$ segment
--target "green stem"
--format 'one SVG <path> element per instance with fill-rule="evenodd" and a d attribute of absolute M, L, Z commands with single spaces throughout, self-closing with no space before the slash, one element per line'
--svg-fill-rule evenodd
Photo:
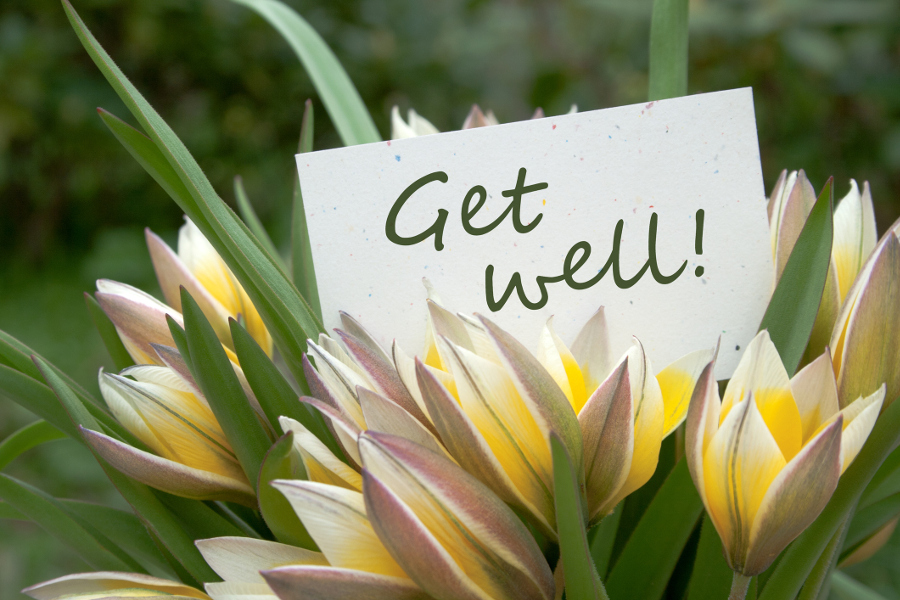
<path fill-rule="evenodd" d="M 745 600 L 752 577 L 735 572 L 733 578 L 731 589 L 727 600 Z"/>

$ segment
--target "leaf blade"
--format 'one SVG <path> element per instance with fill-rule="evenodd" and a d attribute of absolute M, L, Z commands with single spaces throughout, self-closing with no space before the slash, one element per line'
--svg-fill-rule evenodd
<path fill-rule="evenodd" d="M 17 457 L 28 450 L 44 443 L 68 437 L 63 432 L 46 421 L 40 419 L 21 428 L 0 442 L 0 471 Z"/>
<path fill-rule="evenodd" d="M 654 0 L 651 21 L 650 45 L 649 88 L 648 100 L 652 101 L 687 95 L 688 67 L 688 20 L 689 4 L 688 0 Z"/>
<path fill-rule="evenodd" d="M 234 192 L 239 211 L 243 220 L 247 226 L 274 259 L 278 261 L 282 269 L 286 268 L 279 252 L 255 211 L 244 186 L 242 178 L 239 175 L 234 177 Z"/>

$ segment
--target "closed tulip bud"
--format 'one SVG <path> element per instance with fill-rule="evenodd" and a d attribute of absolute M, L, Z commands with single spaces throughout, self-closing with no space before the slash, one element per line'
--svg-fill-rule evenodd
<path fill-rule="evenodd" d="M 408 120 L 404 122 L 399 109 L 396 105 L 392 108 L 391 115 L 391 139 L 401 139 L 439 133 L 436 127 L 410 107 L 408 113 Z"/>

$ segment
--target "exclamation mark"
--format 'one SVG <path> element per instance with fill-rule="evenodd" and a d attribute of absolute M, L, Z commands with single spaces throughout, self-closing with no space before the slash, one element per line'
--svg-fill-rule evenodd
<path fill-rule="evenodd" d="M 696 211 L 695 252 L 698 256 L 703 254 L 703 244 L 704 212 L 703 208 Z M 704 266 L 697 266 L 695 270 L 695 277 L 701 277 L 704 273 Z"/>

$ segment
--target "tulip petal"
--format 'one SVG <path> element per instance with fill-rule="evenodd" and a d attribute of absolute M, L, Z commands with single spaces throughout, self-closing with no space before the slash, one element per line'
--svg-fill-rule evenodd
<path fill-rule="evenodd" d="M 552 462 L 547 440 L 537 423 L 534 415 L 518 393 L 514 384 L 503 368 L 447 341 L 440 343 L 446 347 L 445 354 L 457 385 L 460 406 L 481 434 L 518 490 L 534 506 L 545 521 L 551 524 L 551 529 L 555 529 L 555 517 L 552 490 Z M 570 407 L 557 386 L 557 392 L 570 411 Z"/>
<path fill-rule="evenodd" d="M 341 411 L 351 417 L 361 429 L 365 429 L 365 421 L 355 393 L 358 386 L 371 389 L 375 386 L 367 377 L 326 351 L 325 349 L 309 340 L 308 344 L 310 353 L 315 357 L 318 373 L 327 388 L 337 403 Z"/>
<path fill-rule="evenodd" d="M 276 600 L 276 596 L 265 582 L 261 583 L 252 583 L 236 581 L 224 581 L 226 582 L 206 583 L 204 585 L 207 592 L 213 600 Z M 160 598 L 159 600 L 169 600 Z"/>
<path fill-rule="evenodd" d="M 339 311 L 339 313 L 343 329 L 372 351 L 379 354 L 384 361 L 391 362 L 392 359 L 373 336 L 355 319 L 350 315 L 343 311 Z"/>
<path fill-rule="evenodd" d="M 841 438 L 841 475 L 847 469 L 861 449 L 872 430 L 882 407 L 885 396 L 885 386 L 883 385 L 875 393 L 865 398 L 859 398 L 840 411 L 843 417 L 843 430 Z"/>
<path fill-rule="evenodd" d="M 420 409 L 431 422 L 433 418 L 426 405 L 416 379 L 416 361 L 405 352 L 395 340 L 392 347 L 393 361 L 401 380 Z M 449 373 L 427 365 L 424 366 L 453 394 L 456 395 L 456 387 L 452 377 Z"/>
<path fill-rule="evenodd" d="M 577 336 L 571 348 L 572 353 L 579 365 L 585 382 L 586 393 L 592 393 L 604 381 L 616 365 L 615 357 L 611 353 L 608 329 L 605 317 L 604 307 L 601 306 L 584 325 Z"/>
<path fill-rule="evenodd" d="M 500 360 L 495 351 L 493 345 L 482 324 L 474 318 L 463 313 L 457 313 L 457 316 L 464 324 L 471 340 L 475 354 L 497 364 L 500 364 Z"/>
<path fill-rule="evenodd" d="M 656 377 L 660 387 L 665 410 L 665 418 L 663 432 L 663 437 L 667 436 L 685 420 L 694 388 L 701 373 L 705 367 L 713 359 L 714 351 L 710 349 L 696 351 L 686 355 L 667 366 Z"/>
<path fill-rule="evenodd" d="M 800 414 L 802 426 L 802 439 L 804 444 L 828 421 L 840 411 L 834 373 L 830 353 L 825 352 L 795 375 L 790 382 L 792 394 Z"/>
<path fill-rule="evenodd" d="M 436 453 L 426 451 L 409 440 L 375 432 L 366 432 L 360 438 L 360 449 L 364 464 L 364 493 L 367 505 L 372 507 L 371 520 L 381 538 L 414 580 L 436 598 L 441 585 L 427 576 L 428 562 L 417 555 L 419 546 L 407 542 L 424 531 L 420 527 L 416 533 L 396 524 L 414 518 L 429 534 L 439 545 L 488 598 L 500 599 L 531 598 L 552 599 L 554 588 L 552 573 L 534 539 L 515 514 L 485 486 L 448 459 Z M 441 596 L 449 599 L 456 597 L 445 592 Z"/>
<path fill-rule="evenodd" d="M 154 343 L 171 346 L 175 346 L 166 321 L 166 315 L 171 316 L 176 323 L 183 326 L 183 321 L 180 313 L 160 302 L 148 294 L 131 286 L 107 280 L 97 280 L 98 291 L 95 297 L 103 310 L 114 324 L 124 344 L 137 364 L 158 364 L 158 360 L 150 344 Z"/>
<path fill-rule="evenodd" d="M 379 541 L 366 514 L 362 493 L 315 482 L 294 480 L 275 480 L 271 484 L 283 493 L 330 564 L 335 567 L 351 569 L 395 577 L 406 577 L 405 573 Z"/>
<path fill-rule="evenodd" d="M 209 566 L 225 581 L 266 584 L 259 571 L 290 565 L 307 565 L 328 566 L 324 554 L 289 545 L 265 540 L 237 536 L 197 540 L 196 546 Z"/>
<path fill-rule="evenodd" d="M 415 130 L 403 120 L 398 106 L 394 105 L 391 111 L 391 139 L 393 140 L 417 137 L 417 134 Z"/>
<path fill-rule="evenodd" d="M 799 450 L 802 444 L 802 424 L 799 411 L 791 393 L 790 380 L 781 360 L 780 356 L 767 331 L 763 330 L 752 340 L 737 367 L 725 391 L 720 419 L 724 421 L 733 405 L 743 400 L 752 393 L 760 413 L 786 460 L 790 460 Z"/>
<path fill-rule="evenodd" d="M 426 119 L 417 113 L 414 109 L 410 108 L 408 112 L 408 120 L 411 128 L 415 131 L 418 136 L 435 134 L 440 132 L 437 128 Z"/>
<path fill-rule="evenodd" d="M 811 210 L 817 198 L 815 192 L 804 171 L 800 170 L 797 174 L 795 183 L 791 187 L 785 186 L 785 192 L 781 195 L 784 198 L 774 230 L 777 234 L 777 243 L 775 255 L 776 281 L 780 278 L 789 257 Z"/>
<path fill-rule="evenodd" d="M 253 507 L 257 506 L 255 494 L 245 477 L 241 480 L 214 472 L 202 470 L 154 455 L 123 443 L 101 433 L 81 428 L 85 438 L 93 450 L 112 466 L 129 477 L 154 488 L 182 497 L 194 499 L 230 501 Z"/>
<path fill-rule="evenodd" d="M 374 386 L 363 386 L 364 389 L 369 389 L 386 397 L 399 406 L 422 425 L 435 433 L 428 419 L 407 390 L 397 372 L 392 361 L 384 359 L 381 354 L 372 350 L 355 338 L 340 330 L 336 330 L 347 348 L 351 357 L 356 361 L 367 374 Z"/>
<path fill-rule="evenodd" d="M 314 398 L 303 397 L 299 400 L 317 409 L 325 418 L 331 432 L 346 455 L 355 466 L 361 465 L 357 447 L 357 439 L 362 430 L 354 421 L 329 404 Z"/>
<path fill-rule="evenodd" d="M 37 584 L 21 591 L 37 600 L 55 600 L 65 596 L 137 588 L 158 591 L 163 593 L 194 598 L 206 599 L 209 597 L 199 590 L 183 584 L 143 574 L 121 572 L 100 571 L 67 575 Z"/>
<path fill-rule="evenodd" d="M 552 317 L 550 317 L 542 331 L 538 347 L 537 358 L 566 396 L 577 416 L 587 400 L 584 377 L 574 356 L 556 334 L 552 327 Z"/>
<path fill-rule="evenodd" d="M 704 368 L 695 385 L 687 415 L 685 431 L 685 457 L 693 480 L 705 507 L 709 510 L 709 504 L 707 500 L 704 467 L 704 459 L 705 453 L 719 426 L 719 415 L 721 408 L 718 390 L 718 385 L 714 374 L 715 362 L 711 361 Z"/>
<path fill-rule="evenodd" d="M 757 407 L 755 399 L 751 394 L 747 399 L 735 406 L 725 418 L 706 450 L 703 463 L 704 481 L 708 512 L 722 540 L 729 565 L 733 570 L 743 568 L 746 550 L 751 539 L 751 530 L 766 493 L 773 481 L 787 464 Z"/>
<path fill-rule="evenodd" d="M 465 572 L 423 523 L 401 499 L 364 468 L 363 473 L 366 508 L 376 532 L 391 553 L 403 566 L 414 582 L 431 596 L 439 600 L 493 600 Z"/>
<path fill-rule="evenodd" d="M 465 470 L 491 489 L 505 502 L 523 509 L 532 517 L 538 527 L 544 534 L 552 539 L 556 536 L 548 520 L 529 499 L 519 490 L 498 460 L 485 438 L 459 404 L 442 383 L 435 370 L 416 359 L 416 369 L 418 384 L 429 412 L 432 416 L 436 428 L 440 433 L 443 441 L 451 455 Z"/>
<path fill-rule="evenodd" d="M 776 183 L 768 200 L 767 205 L 767 213 L 770 226 L 770 231 L 772 243 L 772 254 L 774 258 L 777 242 L 777 229 L 772 225 L 773 217 L 780 215 L 783 200 L 783 195 L 788 173 L 786 169 L 780 173 L 779 178 Z M 795 177 L 795 172 L 791 175 Z"/>
<path fill-rule="evenodd" d="M 387 433 L 411 440 L 428 449 L 450 458 L 446 450 L 433 432 L 426 428 L 416 419 L 395 402 L 381 395 L 363 388 L 358 388 L 358 394 L 363 412 L 369 430 Z"/>
<path fill-rule="evenodd" d="M 383 575 L 348 569 L 328 567 L 290 566 L 266 571 L 261 573 L 280 600 L 429 600 L 429 596 L 420 590 L 410 579 Z"/>
<path fill-rule="evenodd" d="M 522 400 L 543 434 L 544 442 L 549 457 L 549 441 L 551 432 L 557 434 L 575 462 L 576 472 L 581 473 L 583 466 L 581 432 L 575 413 L 562 392 L 547 372 L 527 349 L 513 337 L 483 316 L 477 315 L 494 345 L 495 350 Z"/>
<path fill-rule="evenodd" d="M 430 298 L 426 302 L 429 313 L 429 320 L 433 329 L 432 339 L 437 355 L 437 363 L 431 360 L 431 350 L 426 347 L 426 364 L 442 370 L 447 370 L 443 363 L 445 359 L 441 353 L 441 348 L 436 339 L 442 337 L 446 338 L 456 345 L 475 353 L 475 347 L 468 333 L 469 329 L 459 317 L 444 308 Z"/>
<path fill-rule="evenodd" d="M 309 481 L 324 483 L 358 491 L 362 490 L 362 480 L 359 473 L 337 458 L 326 445 L 300 423 L 293 419 L 283 416 L 278 419 L 284 433 L 290 431 L 294 433 L 294 448 L 300 453 Z"/>
<path fill-rule="evenodd" d="M 594 522 L 610 513 L 616 505 L 611 503 L 625 482 L 630 470 L 634 449 L 634 416 L 627 360 L 622 360 L 619 365 L 591 396 L 578 416 L 584 444 L 586 493 L 587 497 L 589 520 Z"/>
<path fill-rule="evenodd" d="M 832 339 L 835 369 L 838 374 L 838 391 L 842 406 L 858 397 L 871 395 L 883 382 L 887 384 L 886 395 L 888 405 L 900 392 L 900 345 L 894 342 L 900 337 L 900 304 L 897 300 L 900 295 L 900 242 L 895 235 L 887 235 L 864 268 L 857 281 L 861 285 L 854 299 L 854 288 L 848 295 L 849 313 L 838 320 Z"/>
<path fill-rule="evenodd" d="M 838 417 L 814 438 L 783 468 L 769 485 L 752 525 L 747 553 L 740 570 L 743 574 L 751 576 L 764 571 L 786 546 L 813 522 L 828 502 L 837 485 L 840 474 L 841 417 Z"/>
<path fill-rule="evenodd" d="M 864 183 L 864 193 L 860 194 L 856 181 L 850 180 L 851 189 L 834 210 L 834 231 L 833 256 L 841 300 L 845 299 L 852 284 L 867 258 L 877 244 L 877 235 L 874 209 L 868 183 Z"/>

